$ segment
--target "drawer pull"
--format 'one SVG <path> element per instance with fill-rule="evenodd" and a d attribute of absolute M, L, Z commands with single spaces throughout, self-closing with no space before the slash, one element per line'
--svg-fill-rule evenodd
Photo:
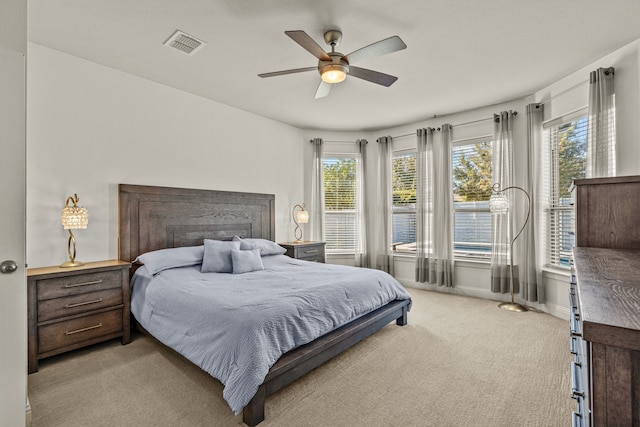
<path fill-rule="evenodd" d="M 580 366 L 576 362 L 572 362 L 572 373 L 571 377 L 573 397 L 577 396 L 584 397 L 584 391 L 582 390 L 581 379 L 581 371 Z"/>
<path fill-rule="evenodd" d="M 584 425 L 582 419 L 582 415 L 575 412 L 572 412 L 572 427 L 583 427 Z"/>
<path fill-rule="evenodd" d="M 99 328 L 103 326 L 102 323 L 99 323 L 99 324 L 83 328 L 71 331 L 66 331 L 65 333 L 66 335 L 70 335 L 78 333 L 83 332 L 90 330 Z"/>
<path fill-rule="evenodd" d="M 579 338 L 580 337 L 571 336 L 570 339 L 570 350 L 571 354 L 578 355 L 578 345 L 577 341 Z"/>
<path fill-rule="evenodd" d="M 572 336 L 581 337 L 582 337 L 582 327 L 580 319 L 579 320 L 579 315 L 573 311 L 572 310 L 570 321 L 570 331 Z"/>
<path fill-rule="evenodd" d="M 569 298 L 570 306 L 572 309 L 577 310 L 577 305 L 574 292 L 570 292 L 569 294 Z"/>
<path fill-rule="evenodd" d="M 102 302 L 104 300 L 101 298 L 95 300 L 77 303 L 71 304 L 67 304 L 66 303 L 65 308 L 72 308 L 80 306 L 87 305 L 91 304 L 98 303 Z"/>
<path fill-rule="evenodd" d="M 314 254 L 318 253 L 318 250 L 305 250 L 305 254 Z"/>
<path fill-rule="evenodd" d="M 96 281 L 92 281 L 74 284 L 67 284 L 63 287 L 66 288 L 71 288 L 75 287 L 84 286 L 102 283 L 102 280 L 98 280 Z"/>

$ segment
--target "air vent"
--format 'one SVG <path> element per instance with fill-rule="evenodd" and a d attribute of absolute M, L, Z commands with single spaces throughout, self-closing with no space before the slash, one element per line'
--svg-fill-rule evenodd
<path fill-rule="evenodd" d="M 205 42 L 187 34 L 177 29 L 171 36 L 164 44 L 189 55 L 192 55 L 207 44 Z"/>

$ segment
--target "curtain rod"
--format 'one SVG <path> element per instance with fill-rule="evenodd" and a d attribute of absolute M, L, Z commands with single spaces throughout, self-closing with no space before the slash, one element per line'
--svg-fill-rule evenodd
<path fill-rule="evenodd" d="M 356 143 L 359 141 L 355 140 L 324 140 L 323 138 L 323 142 L 328 143 Z M 312 142 L 311 140 L 310 142 Z"/>
<path fill-rule="evenodd" d="M 494 117 L 491 117 L 487 118 L 481 119 L 450 125 L 453 127 L 465 126 L 468 125 L 481 122 L 490 120 L 494 120 Z M 405 134 L 397 136 L 392 136 L 393 139 L 401 138 L 409 136 L 415 136 L 416 134 L 414 131 L 413 133 Z M 515 111 L 514 110 L 513 114 L 515 117 L 518 113 L 519 112 Z M 440 127 L 439 127 L 434 130 L 439 131 L 441 131 Z"/>
<path fill-rule="evenodd" d="M 323 143 L 351 143 L 355 144 L 359 142 L 357 141 L 363 140 L 367 142 L 368 144 L 368 140 L 364 138 L 360 138 L 362 139 L 354 140 L 326 140 L 322 139 Z M 313 143 L 313 139 L 312 139 L 308 141 L 311 143 Z"/>
<path fill-rule="evenodd" d="M 573 86 L 568 88 L 552 97 L 545 101 L 538 103 L 543 105 L 548 103 L 557 98 L 567 93 L 568 92 L 572 91 L 581 86 L 587 83 L 589 83 L 589 80 L 585 80 Z"/>

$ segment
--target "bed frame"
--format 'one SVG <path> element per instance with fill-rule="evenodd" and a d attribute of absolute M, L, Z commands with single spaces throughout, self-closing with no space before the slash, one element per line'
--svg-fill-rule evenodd
<path fill-rule="evenodd" d="M 119 260 L 133 261 L 138 255 L 149 251 L 175 247 L 201 245 L 204 239 L 230 240 L 236 235 L 247 238 L 261 238 L 275 240 L 275 195 L 119 184 Z M 392 302 L 357 319 L 309 343 L 284 354 L 272 367 L 255 395 L 243 411 L 243 421 L 250 426 L 254 426 L 264 420 L 264 405 L 266 396 L 270 395 L 394 321 L 401 326 L 406 325 L 410 300 Z"/>

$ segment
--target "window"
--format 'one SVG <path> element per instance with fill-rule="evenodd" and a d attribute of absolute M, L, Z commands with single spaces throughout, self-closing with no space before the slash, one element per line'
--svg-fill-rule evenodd
<path fill-rule="evenodd" d="M 452 148 L 453 194 L 454 218 L 454 253 L 455 257 L 474 258 L 489 258 L 491 254 L 491 214 L 489 210 L 489 201 L 492 191 L 492 145 L 490 139 L 476 139 L 471 141 L 467 140 L 463 143 L 454 143 Z"/>
<path fill-rule="evenodd" d="M 393 196 L 392 205 L 392 248 L 394 252 L 401 253 L 416 253 L 416 151 L 410 152 L 400 152 L 393 155 L 392 162 L 392 192 Z"/>
<path fill-rule="evenodd" d="M 556 120 L 545 126 L 545 137 L 549 152 L 549 184 L 548 189 L 549 207 L 546 212 L 547 216 L 547 263 L 553 266 L 569 268 L 572 254 L 572 248 L 575 242 L 575 217 L 570 190 L 573 179 L 585 178 L 586 168 L 588 121 L 584 110 L 582 117 Z"/>
<path fill-rule="evenodd" d="M 342 154 L 338 156 L 327 156 L 323 160 L 325 210 L 325 229 L 326 251 L 330 253 L 361 253 L 359 202 L 360 197 L 357 182 L 359 163 L 355 155 L 351 156 Z"/>

